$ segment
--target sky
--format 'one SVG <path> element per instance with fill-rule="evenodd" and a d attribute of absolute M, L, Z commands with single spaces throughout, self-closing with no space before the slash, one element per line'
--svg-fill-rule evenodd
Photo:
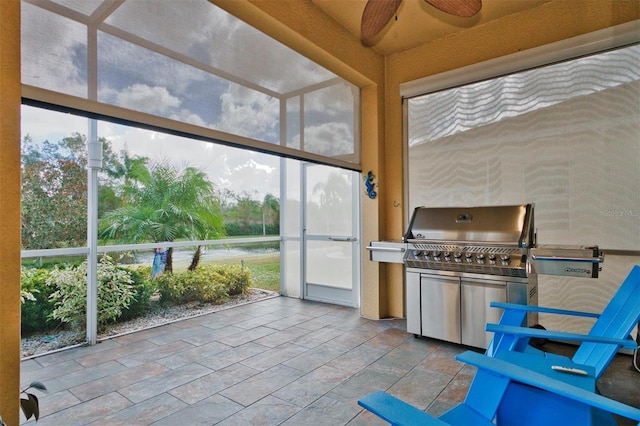
<path fill-rule="evenodd" d="M 98 127 L 99 136 L 107 138 L 112 144 L 113 151 L 118 152 L 124 149 L 132 156 L 145 156 L 156 162 L 170 161 L 179 167 L 195 166 L 207 173 L 211 181 L 219 188 L 229 189 L 237 194 L 249 193 L 252 198 L 261 201 L 267 193 L 279 197 L 279 157 L 205 142 L 186 139 L 171 135 L 100 121 Z M 76 132 L 86 135 L 88 131 L 88 120 L 82 117 L 26 106 L 22 106 L 22 137 L 28 134 L 35 142 L 47 140 L 55 142 Z"/>
<path fill-rule="evenodd" d="M 100 102 L 275 144 L 281 143 L 281 98 L 285 100 L 288 121 L 286 138 L 288 146 L 294 147 L 300 144 L 300 132 L 304 132 L 304 150 L 322 155 L 346 157 L 354 154 L 355 139 L 354 134 L 357 91 L 334 74 L 204 0 L 183 0 L 177 2 L 124 1 L 101 23 L 97 23 L 95 46 L 88 35 L 93 32 L 77 14 L 85 15 L 87 23 L 100 2 L 60 2 L 59 14 L 26 2 L 22 5 L 22 79 L 25 84 L 82 98 L 93 92 Z M 195 166 L 206 172 L 214 184 L 239 194 L 246 193 L 261 201 L 267 193 L 279 196 L 279 161 L 278 157 L 100 121 L 97 136 L 107 138 L 116 152 L 126 149 L 130 155 L 146 156 L 155 161 L 169 160 L 180 166 Z M 86 119 L 30 107 L 23 107 L 23 136 L 28 133 L 33 139 L 54 142 L 75 132 L 88 134 Z M 304 107 L 304 126 L 290 123 L 300 119 L 300 107 Z M 315 87 L 301 102 L 300 91 L 306 87 Z M 90 69 L 91 58 L 96 58 L 96 70 Z"/>

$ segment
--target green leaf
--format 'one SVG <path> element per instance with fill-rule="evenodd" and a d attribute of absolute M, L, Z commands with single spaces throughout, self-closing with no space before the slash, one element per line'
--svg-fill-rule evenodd
<path fill-rule="evenodd" d="M 27 420 L 32 416 L 37 420 L 39 419 L 39 403 L 38 399 L 35 395 L 30 393 L 26 393 L 28 399 L 21 398 L 20 401 L 21 407 L 24 413 Z"/>
<path fill-rule="evenodd" d="M 37 389 L 44 392 L 47 392 L 47 390 L 46 386 L 42 383 L 38 381 L 33 381 L 35 382 L 31 382 L 29 386 L 31 388 Z"/>

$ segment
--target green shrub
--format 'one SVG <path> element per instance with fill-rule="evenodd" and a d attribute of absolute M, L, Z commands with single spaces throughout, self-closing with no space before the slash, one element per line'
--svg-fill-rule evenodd
<path fill-rule="evenodd" d="M 179 304 L 195 301 L 213 303 L 224 303 L 229 296 L 244 293 L 252 284 L 251 274 L 249 270 L 238 265 L 201 265 L 194 271 L 188 271 L 177 274 L 164 274 L 156 279 L 161 303 L 165 305 L 170 303 Z"/>
<path fill-rule="evenodd" d="M 86 261 L 75 267 L 57 268 L 51 271 L 47 284 L 55 286 L 56 291 L 52 293 L 51 298 L 56 305 L 51 317 L 66 323 L 84 324 L 86 320 L 87 268 Z M 114 264 L 110 257 L 104 255 L 98 264 L 97 276 L 98 311 L 97 316 L 98 324 L 102 325 L 114 320 L 122 314 L 122 310 L 128 308 L 135 296 L 132 284 L 131 272 Z"/>
<path fill-rule="evenodd" d="M 129 272 L 131 277 L 133 290 L 135 295 L 128 307 L 123 309 L 121 316 L 117 319 L 123 321 L 143 315 L 148 310 L 150 303 L 150 299 L 155 290 L 154 284 L 148 279 L 150 272 L 150 267 L 142 266 L 143 267 L 131 268 L 118 267 L 128 272 Z"/>
<path fill-rule="evenodd" d="M 50 295 L 55 289 L 47 284 L 47 280 L 49 276 L 49 270 L 23 267 L 21 270 L 21 292 L 22 296 L 21 317 L 21 329 L 23 333 L 28 333 L 38 331 L 44 331 L 55 327 L 60 322 L 52 321 L 51 317 L 55 307 L 54 303 L 50 300 Z"/>

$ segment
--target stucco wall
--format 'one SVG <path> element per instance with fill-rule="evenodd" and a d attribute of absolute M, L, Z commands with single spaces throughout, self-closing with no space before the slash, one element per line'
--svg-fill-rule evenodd
<path fill-rule="evenodd" d="M 601 0 L 581 1 L 559 0 L 543 4 L 539 7 L 466 30 L 456 35 L 437 40 L 414 49 L 385 58 L 385 166 L 386 190 L 401 197 L 404 191 L 402 120 L 402 105 L 400 93 L 400 84 L 443 72 L 518 52 L 620 24 L 640 18 L 640 3 L 635 1 Z M 388 239 L 399 239 L 403 234 L 407 212 L 388 201 L 384 206 L 384 236 Z M 401 293 L 403 289 L 402 271 L 397 268 L 386 276 L 386 286 L 391 294 Z M 393 315 L 399 315 L 402 309 L 399 300 L 388 297 L 388 311 Z"/>
<path fill-rule="evenodd" d="M 20 2 L 0 2 L 0 57 L 0 98 L 2 102 L 0 114 L 0 234 L 3 240 L 0 246 L 0 310 L 1 314 L 0 339 L 0 415 L 7 424 L 18 425 L 19 419 L 20 325 L 20 101 Z"/>

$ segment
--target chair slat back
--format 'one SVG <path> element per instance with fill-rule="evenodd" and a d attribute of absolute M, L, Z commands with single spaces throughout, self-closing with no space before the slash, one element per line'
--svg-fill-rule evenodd
<path fill-rule="evenodd" d="M 640 266 L 636 264 L 591 329 L 589 335 L 623 339 L 628 337 L 630 333 L 640 319 Z M 571 360 L 578 364 L 594 366 L 596 379 L 602 374 L 619 349 L 618 345 L 611 345 L 583 342 Z"/>

